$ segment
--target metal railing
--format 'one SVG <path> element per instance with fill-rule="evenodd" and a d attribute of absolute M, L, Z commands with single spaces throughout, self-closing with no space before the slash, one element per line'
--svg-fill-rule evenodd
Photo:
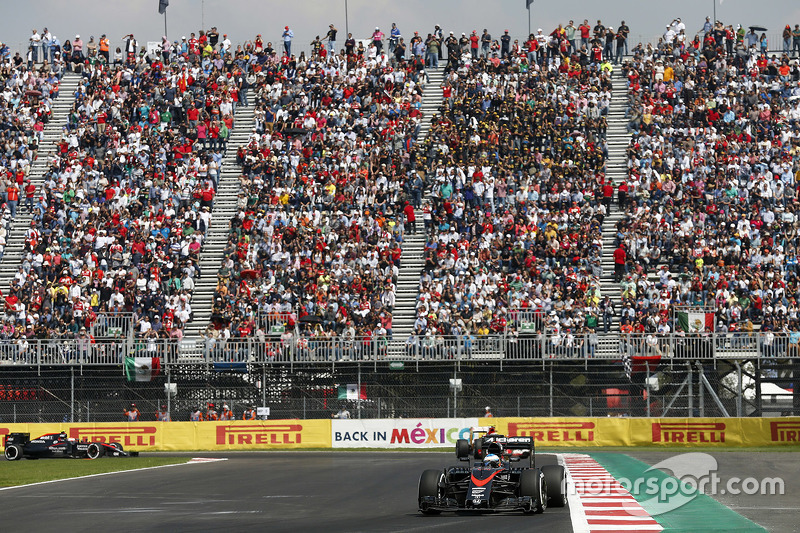
<path fill-rule="evenodd" d="M 91 335 L 95 338 L 120 339 L 132 340 L 134 336 L 134 332 L 135 326 L 133 313 L 98 313 L 97 318 L 92 324 L 90 330 Z"/>
<path fill-rule="evenodd" d="M 292 335 L 223 339 L 186 340 L 147 338 L 91 339 L 87 337 L 72 339 L 16 339 L 0 340 L 0 365 L 104 365 L 124 363 L 125 357 L 159 357 L 163 364 L 264 363 L 316 363 L 331 364 L 366 361 L 515 361 L 574 360 L 621 360 L 627 358 L 660 356 L 664 360 L 767 359 L 800 357 L 799 334 L 760 332 L 756 333 L 640 334 L 562 334 L 462 336 L 454 337 L 435 336 L 411 337 L 406 339 L 297 337 Z"/>

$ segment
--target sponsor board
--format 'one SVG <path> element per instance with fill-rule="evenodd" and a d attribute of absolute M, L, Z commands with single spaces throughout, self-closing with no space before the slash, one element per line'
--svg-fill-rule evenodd
<path fill-rule="evenodd" d="M 516 436 L 531 436 L 535 443 L 544 442 L 553 442 L 566 443 L 573 442 L 587 444 L 594 443 L 596 422 L 590 421 L 548 421 L 512 422 L 508 423 L 508 434 Z"/>
<path fill-rule="evenodd" d="M 770 421 L 770 428 L 771 442 L 776 443 L 796 444 L 800 443 L 800 420 L 794 419 L 795 420 L 781 421 Z"/>
<path fill-rule="evenodd" d="M 800 444 L 800 417 L 788 417 L 779 419 L 759 418 L 533 418 L 494 418 L 499 433 L 532 437 L 537 446 L 579 447 L 602 446 L 662 446 L 666 447 L 697 446 L 705 447 L 724 446 L 763 446 Z"/>
<path fill-rule="evenodd" d="M 457 440 L 469 438 L 470 428 L 480 425 L 477 418 L 465 418 L 461 419 L 383 419 L 361 420 L 331 420 L 331 441 L 333 448 L 454 448 Z"/>
<path fill-rule="evenodd" d="M 119 443 L 128 451 L 163 451 L 289 449 L 303 447 L 330 448 L 330 420 L 272 420 L 267 421 L 191 422 L 149 422 L 109 424 L 16 424 L 0 425 L 0 436 L 13 432 L 29 433 L 32 439 L 44 434 L 66 431 L 70 438 L 94 442 Z"/>
<path fill-rule="evenodd" d="M 651 423 L 652 437 L 652 443 L 699 444 L 712 444 L 725 442 L 726 429 L 727 425 L 723 422 L 667 422 L 661 421 L 656 423 Z"/>
<path fill-rule="evenodd" d="M 120 443 L 125 449 L 134 451 L 257 450 L 311 448 L 453 448 L 459 438 L 468 438 L 470 427 L 495 425 L 498 433 L 513 436 L 531 437 L 538 447 L 653 446 L 674 447 L 797 446 L 800 442 L 800 417 L 774 418 L 508 418 L 317 420 L 271 420 L 216 422 L 176 422 L 24 424 L 0 424 L 0 438 L 12 432 L 29 433 L 33 439 L 45 434 L 66 431 L 71 438 L 93 442 Z"/>

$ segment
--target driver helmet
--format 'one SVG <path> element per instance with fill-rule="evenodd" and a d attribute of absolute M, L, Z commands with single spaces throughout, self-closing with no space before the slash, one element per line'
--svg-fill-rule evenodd
<path fill-rule="evenodd" d="M 500 458 L 498 455 L 494 454 L 489 454 L 491 455 L 487 455 L 484 459 L 484 465 L 487 466 L 496 467 L 494 468 L 499 467 L 500 462 Z"/>

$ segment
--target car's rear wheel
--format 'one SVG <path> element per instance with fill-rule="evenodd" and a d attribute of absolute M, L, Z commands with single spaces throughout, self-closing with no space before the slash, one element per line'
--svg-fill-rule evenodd
<path fill-rule="evenodd" d="M 98 458 L 102 456 L 103 450 L 100 444 L 96 443 L 91 443 L 87 449 L 87 457 L 93 460 Z"/>
<path fill-rule="evenodd" d="M 520 479 L 519 496 L 528 496 L 532 498 L 533 502 L 532 508 L 524 512 L 529 513 L 543 513 L 547 506 L 547 488 L 546 481 L 542 473 L 539 469 L 530 469 L 522 472 Z"/>
<path fill-rule="evenodd" d="M 478 438 L 473 441 L 473 446 L 474 458 L 479 460 L 482 459 L 482 454 L 483 440 L 482 438 Z"/>
<path fill-rule="evenodd" d="M 5 447 L 5 458 L 10 461 L 19 460 L 23 457 L 23 451 L 21 446 L 12 444 Z"/>
<path fill-rule="evenodd" d="M 425 497 L 433 497 L 440 500 L 442 493 L 442 489 L 439 484 L 444 481 L 444 475 L 442 471 L 430 469 L 424 471 L 420 478 L 419 485 L 419 498 L 420 508 L 423 514 L 432 515 L 440 514 L 442 511 L 424 508 L 422 500 Z"/>
<path fill-rule="evenodd" d="M 567 502 L 566 476 L 564 467 L 559 465 L 548 465 L 541 468 L 546 482 L 547 490 L 548 505 L 552 507 L 564 507 Z"/>
<path fill-rule="evenodd" d="M 469 455 L 469 441 L 466 439 L 458 439 L 456 443 L 456 454 L 458 459 L 467 458 Z"/>

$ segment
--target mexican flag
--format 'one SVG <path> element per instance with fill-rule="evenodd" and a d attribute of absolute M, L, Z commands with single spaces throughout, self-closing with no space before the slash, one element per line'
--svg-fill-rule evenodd
<path fill-rule="evenodd" d="M 160 358 L 156 357 L 125 357 L 125 373 L 128 381 L 146 382 L 151 380 L 160 373 L 161 367 Z"/>
<path fill-rule="evenodd" d="M 366 393 L 366 388 L 364 384 L 361 385 L 360 390 L 357 384 L 348 384 L 347 386 L 338 386 L 338 400 L 356 400 L 361 399 L 363 400 L 367 398 Z"/>
<path fill-rule="evenodd" d="M 677 312 L 678 328 L 679 330 L 687 333 L 710 332 L 714 332 L 714 314 L 712 313 L 699 311 L 694 311 L 690 312 Z"/>

